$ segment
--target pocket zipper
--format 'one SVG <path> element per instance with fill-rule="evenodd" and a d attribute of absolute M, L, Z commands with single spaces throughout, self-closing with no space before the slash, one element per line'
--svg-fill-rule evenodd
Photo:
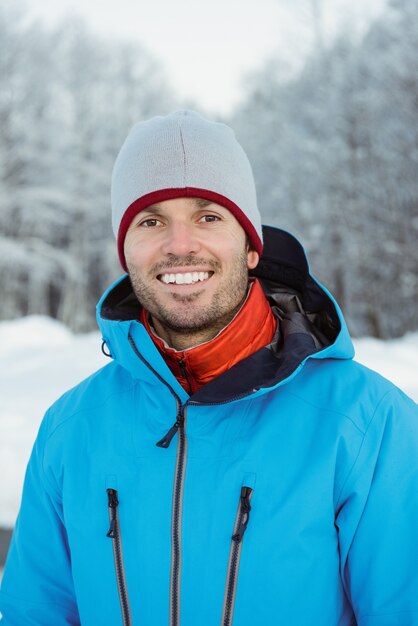
<path fill-rule="evenodd" d="M 132 622 L 129 603 L 123 559 L 121 538 L 118 511 L 119 500 L 117 491 L 111 488 L 107 489 L 108 501 L 108 508 L 110 524 L 109 530 L 106 536 L 112 539 L 112 543 L 118 590 L 122 614 L 122 620 L 123 626 L 131 626 Z"/>
<path fill-rule="evenodd" d="M 228 567 L 221 625 L 222 626 L 231 626 L 233 616 L 238 575 L 240 562 L 243 537 L 248 525 L 251 508 L 250 501 L 253 490 L 249 487 L 244 486 L 241 490 L 240 500 L 231 541 L 231 546 Z"/>

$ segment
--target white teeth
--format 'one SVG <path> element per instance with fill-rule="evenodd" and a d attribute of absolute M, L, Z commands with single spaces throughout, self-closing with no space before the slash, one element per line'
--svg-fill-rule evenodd
<path fill-rule="evenodd" d="M 168 284 L 172 283 L 179 284 L 191 284 L 195 283 L 199 281 L 203 281 L 209 278 L 209 272 L 190 272 L 186 273 L 181 273 L 161 274 L 160 279 L 163 283 Z"/>

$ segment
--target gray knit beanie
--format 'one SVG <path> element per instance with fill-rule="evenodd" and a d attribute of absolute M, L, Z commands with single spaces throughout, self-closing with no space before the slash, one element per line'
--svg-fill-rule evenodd
<path fill-rule="evenodd" d="M 113 168 L 111 193 L 113 230 L 117 239 L 119 257 L 122 267 L 126 269 L 124 254 L 124 238 L 133 218 L 142 210 L 154 203 L 179 197 L 198 197 L 212 201 L 228 209 L 234 215 L 248 235 L 252 247 L 261 255 L 263 245 L 260 213 L 257 206 L 255 183 L 249 161 L 243 149 L 237 141 L 231 128 L 223 124 L 209 121 L 192 111 L 182 110 L 170 114 L 164 117 L 158 116 L 135 125 L 122 146 Z"/>

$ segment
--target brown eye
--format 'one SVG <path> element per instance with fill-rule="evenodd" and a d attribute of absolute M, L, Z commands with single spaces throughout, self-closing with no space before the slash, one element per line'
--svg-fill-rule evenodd
<path fill-rule="evenodd" d="M 154 218 L 150 218 L 142 221 L 138 224 L 138 226 L 146 228 L 152 228 L 158 225 L 159 222 L 160 221 Z"/>
<path fill-rule="evenodd" d="M 199 220 L 202 221 L 205 223 L 209 223 L 219 221 L 220 219 L 218 216 L 214 215 L 205 215 Z"/>

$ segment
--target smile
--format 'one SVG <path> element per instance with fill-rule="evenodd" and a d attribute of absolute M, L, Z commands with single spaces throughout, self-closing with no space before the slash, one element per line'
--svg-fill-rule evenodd
<path fill-rule="evenodd" d="M 158 278 L 160 281 L 166 284 L 192 284 L 206 280 L 214 273 L 212 272 L 189 272 L 185 273 L 168 273 L 159 275 Z"/>

